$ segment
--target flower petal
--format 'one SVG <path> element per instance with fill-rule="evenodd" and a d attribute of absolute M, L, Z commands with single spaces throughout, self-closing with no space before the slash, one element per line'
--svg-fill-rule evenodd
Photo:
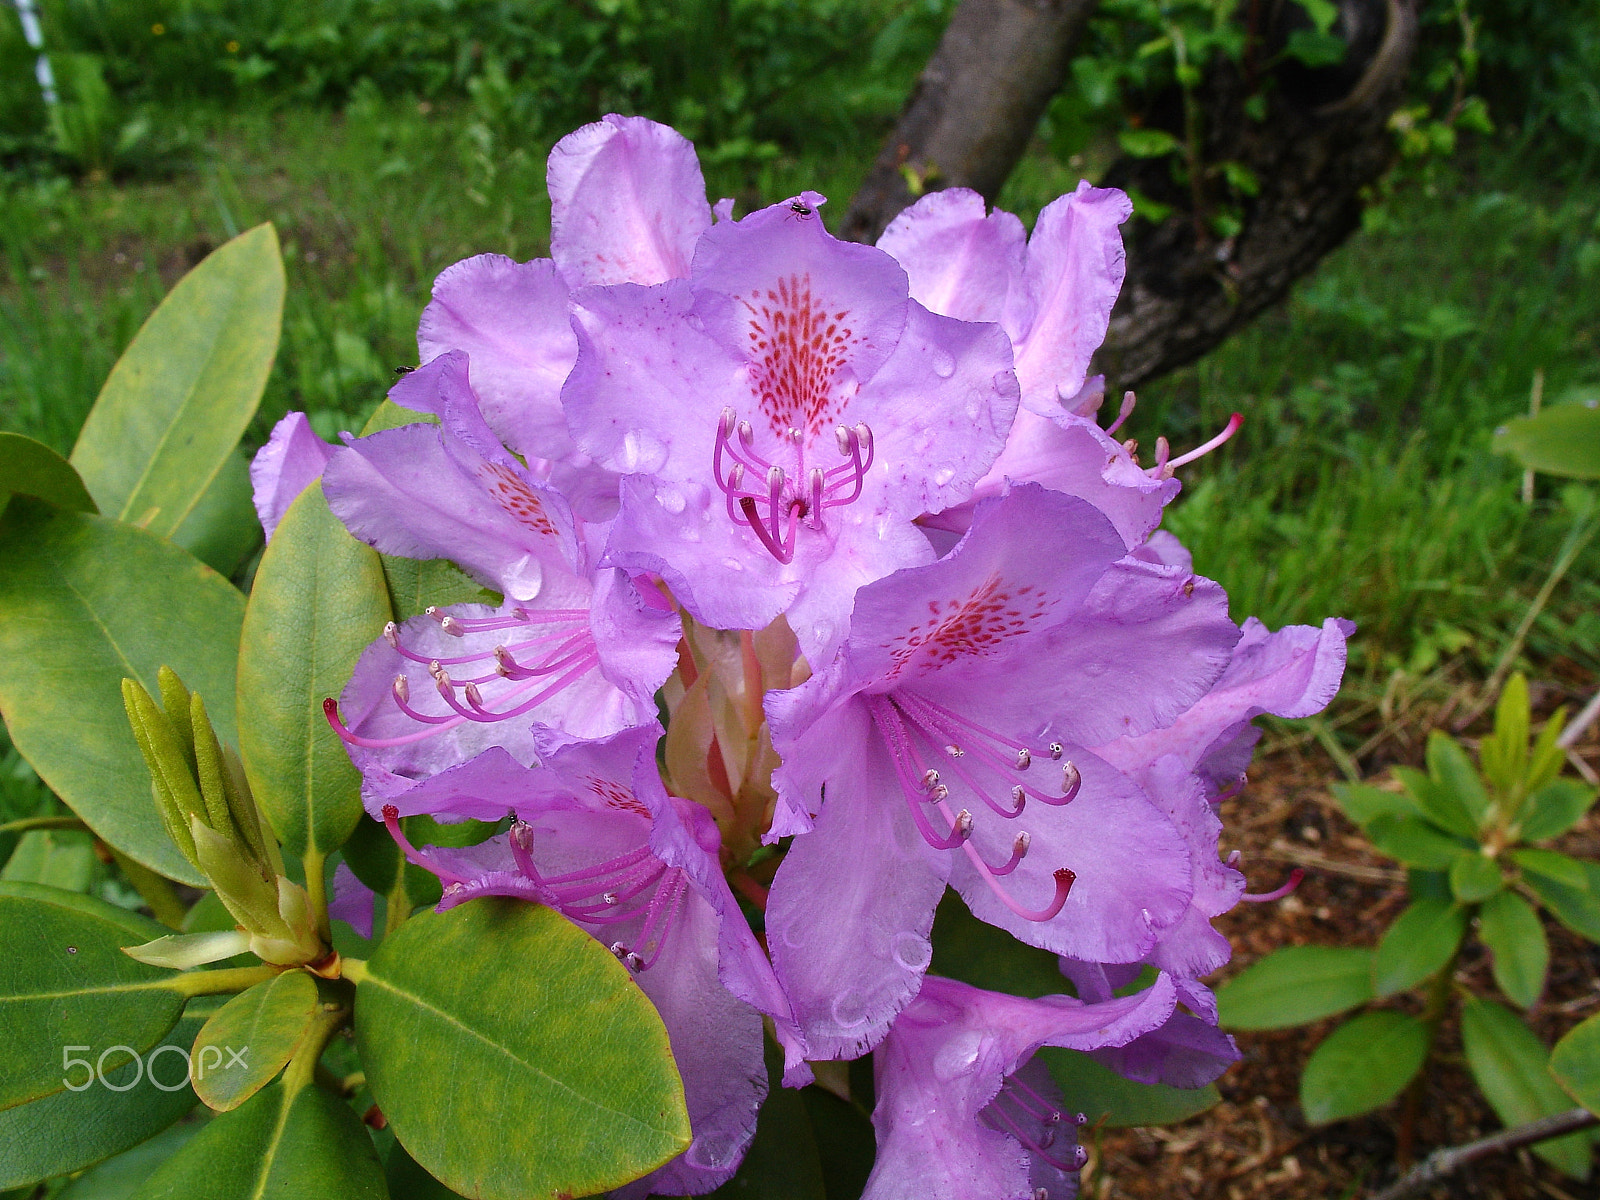
<path fill-rule="evenodd" d="M 322 440 L 312 429 L 304 412 L 289 412 L 276 424 L 268 441 L 254 456 L 250 468 L 255 507 L 268 541 L 288 508 L 306 487 L 320 476 L 335 448 Z"/>
<path fill-rule="evenodd" d="M 693 146 L 673 129 L 644 118 L 609 114 L 598 122 L 580 128 L 557 142 L 548 159 L 547 180 L 552 209 L 552 256 L 571 286 L 630 283 L 650 285 L 687 275 L 698 238 L 712 223 L 703 180 Z"/>
<path fill-rule="evenodd" d="M 876 244 L 894 257 L 908 273 L 912 297 L 935 313 L 967 321 L 1000 322 L 1021 296 L 1026 257 L 1026 234 L 1018 217 L 998 209 L 988 215 L 982 195 L 969 189 L 951 188 L 927 193 L 893 219 Z"/>

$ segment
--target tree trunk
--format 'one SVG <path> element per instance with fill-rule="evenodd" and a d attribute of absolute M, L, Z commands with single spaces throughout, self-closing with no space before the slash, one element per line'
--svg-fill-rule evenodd
<path fill-rule="evenodd" d="M 1244 116 L 1244 103 L 1259 85 L 1249 53 L 1242 63 L 1217 62 L 1196 90 L 1204 164 L 1240 163 L 1259 181 L 1259 194 L 1238 201 L 1239 232 L 1223 239 L 1208 229 L 1208 219 L 1225 190 L 1221 180 L 1204 176 L 1201 190 L 1176 183 L 1168 159 L 1119 159 L 1103 180 L 1173 206 L 1174 211 L 1157 225 L 1136 218 L 1126 231 L 1129 272 L 1094 369 L 1104 372 L 1113 391 L 1131 388 L 1194 360 L 1288 293 L 1289 287 L 1360 226 L 1361 192 L 1381 176 L 1392 161 L 1394 138 L 1387 124 L 1401 97 L 1416 38 L 1415 0 L 1342 0 L 1339 32 L 1350 47 L 1343 65 L 1315 72 L 1286 64 L 1275 69 L 1266 121 L 1253 121 Z M 1266 21 L 1261 46 L 1268 52 L 1288 35 L 1286 25 L 1300 10 L 1280 3 Z M 1181 97 L 1173 96 L 1148 124 L 1184 136 Z M 1197 200 L 1212 211 L 1195 212 Z"/>
<path fill-rule="evenodd" d="M 1096 0 L 961 0 L 930 62 L 921 75 L 891 135 L 851 204 L 842 223 L 841 236 L 857 241 L 874 242 L 892 218 L 924 191 L 959 186 L 975 189 L 992 202 L 1023 153 L 1038 121 L 1066 74 L 1071 46 Z M 915 192 L 907 176 L 918 181 Z"/>
<path fill-rule="evenodd" d="M 1136 218 L 1126 228 L 1128 278 L 1094 369 L 1106 373 L 1112 395 L 1198 358 L 1274 302 L 1359 226 L 1362 191 L 1378 179 L 1393 159 L 1393 136 L 1387 124 L 1401 98 L 1416 41 L 1416 0 L 1340 0 L 1336 30 L 1349 48 L 1339 66 L 1312 71 L 1280 56 L 1289 34 L 1310 24 L 1303 8 L 1290 0 L 1248 0 L 1244 18 L 1252 27 L 1243 61 L 1217 60 L 1194 90 L 1189 108 L 1176 89 L 1152 102 L 1143 126 L 1167 131 L 1196 150 L 1189 182 L 1176 182 L 1170 158 L 1116 160 L 1103 179 L 1173 208 L 1159 224 Z M 892 218 L 915 199 L 908 176 L 924 191 L 953 186 L 972 187 L 992 202 L 1024 151 L 1038 119 L 1064 78 L 1077 34 L 1095 6 L 1092 0 L 962 0 L 889 139 L 847 212 L 840 234 L 858 241 L 874 241 Z M 1231 196 L 1218 168 L 1225 162 L 1244 166 L 1260 185 L 1255 196 Z M 1211 224 L 1224 202 L 1233 208 L 1239 231 L 1224 239 Z M 1268 107 L 1265 121 L 1247 118 L 1244 105 L 1265 86 Z"/>

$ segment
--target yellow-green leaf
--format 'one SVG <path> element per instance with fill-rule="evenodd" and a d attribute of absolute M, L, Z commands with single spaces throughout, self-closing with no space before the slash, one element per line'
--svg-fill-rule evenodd
<path fill-rule="evenodd" d="M 276 234 L 266 223 L 227 242 L 181 279 L 143 326 L 111 372 L 70 456 L 102 511 L 167 537 L 183 525 L 231 454 L 257 408 L 277 348 L 286 285 Z"/>

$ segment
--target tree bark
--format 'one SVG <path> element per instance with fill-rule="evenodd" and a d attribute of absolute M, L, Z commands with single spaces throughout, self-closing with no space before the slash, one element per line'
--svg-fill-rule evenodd
<path fill-rule="evenodd" d="M 1416 38 L 1415 0 L 1342 0 L 1339 29 L 1350 49 L 1340 67 L 1315 71 L 1284 64 L 1275 69 L 1266 121 L 1252 121 L 1244 113 L 1244 103 L 1260 84 L 1249 52 L 1241 63 L 1217 62 L 1196 90 L 1204 164 L 1232 162 L 1248 167 L 1260 184 L 1259 193 L 1239 203 L 1240 231 L 1228 238 L 1215 237 L 1206 226 L 1211 213 L 1194 211 L 1205 192 L 1175 183 L 1168 159 L 1118 159 L 1106 174 L 1105 184 L 1130 188 L 1174 208 L 1158 225 L 1135 218 L 1127 229 L 1128 275 L 1095 369 L 1104 372 L 1113 391 L 1134 387 L 1198 358 L 1269 306 L 1360 226 L 1361 192 L 1377 180 L 1392 162 L 1394 139 L 1387 123 L 1400 101 Z M 1287 25 L 1300 10 L 1278 3 L 1268 15 L 1260 44 L 1268 53 L 1287 36 Z M 1148 123 L 1183 137 L 1181 97 L 1173 95 Z M 1223 190 L 1219 180 L 1206 181 L 1214 196 Z"/>
<path fill-rule="evenodd" d="M 1071 45 L 1096 4 L 1095 0 L 961 0 L 930 62 L 921 75 L 893 131 L 846 213 L 840 235 L 855 241 L 874 242 L 892 218 L 924 191 L 959 186 L 975 189 L 992 202 L 1023 153 L 1040 117 L 1065 78 Z"/>

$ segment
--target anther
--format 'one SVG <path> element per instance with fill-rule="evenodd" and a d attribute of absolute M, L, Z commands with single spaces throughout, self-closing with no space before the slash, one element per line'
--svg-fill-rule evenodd
<path fill-rule="evenodd" d="M 996 877 L 1003 877 L 1012 873 L 1026 856 L 1031 845 L 1031 835 L 1023 831 L 1014 838 L 1012 855 L 1008 861 L 998 868 L 988 867 L 989 872 Z"/>
<path fill-rule="evenodd" d="M 612 906 L 618 903 L 619 899 L 617 892 L 606 892 L 602 894 L 602 902 L 608 906 Z"/>
<path fill-rule="evenodd" d="M 940 773 L 935 769 L 930 768 L 924 772 L 922 779 L 923 784 L 926 789 L 932 789 L 938 785 L 940 781 Z"/>
<path fill-rule="evenodd" d="M 952 758 L 960 758 L 964 756 L 965 752 L 961 747 L 955 744 L 949 744 L 944 747 L 944 752 Z"/>
<path fill-rule="evenodd" d="M 622 962 L 631 952 L 622 942 L 618 941 L 611 944 L 608 949 L 613 956 Z"/>
<path fill-rule="evenodd" d="M 392 648 L 399 649 L 398 627 L 395 622 L 390 621 L 385 624 L 383 631 L 383 636 Z"/>
<path fill-rule="evenodd" d="M 726 439 L 732 436 L 738 423 L 735 411 L 732 407 L 724 407 L 719 422 L 719 436 Z"/>
<path fill-rule="evenodd" d="M 1136 397 L 1134 392 L 1130 390 L 1125 392 L 1120 405 L 1119 413 L 1116 419 L 1106 430 L 1107 435 L 1114 434 L 1132 413 L 1136 403 Z"/>
<path fill-rule="evenodd" d="M 623 957 L 622 961 L 629 971 L 635 973 L 639 972 L 643 967 L 643 961 L 637 953 L 629 952 Z"/>
<path fill-rule="evenodd" d="M 452 683 L 447 673 L 438 660 L 432 660 L 426 669 L 441 689 L 447 689 L 451 687 Z"/>
<path fill-rule="evenodd" d="M 970 838 L 974 825 L 974 820 L 970 811 L 963 809 L 957 813 L 952 830 L 964 840 Z"/>
<path fill-rule="evenodd" d="M 742 420 L 738 422 L 737 428 L 739 439 L 747 445 L 753 442 L 753 431 L 752 427 L 748 421 Z"/>
<path fill-rule="evenodd" d="M 1049 750 L 1050 756 L 1053 761 L 1059 761 L 1063 756 L 1064 752 L 1064 748 L 1062 744 L 1058 742 L 1052 742 L 1049 746 Z"/>
<path fill-rule="evenodd" d="M 836 439 L 841 456 L 848 457 L 852 454 L 851 433 L 844 425 L 836 427 Z"/>
<path fill-rule="evenodd" d="M 444 633 L 457 638 L 464 637 L 466 630 L 460 621 L 453 616 L 446 615 L 438 620 Z"/>
<path fill-rule="evenodd" d="M 1014 785 L 1011 789 L 1011 796 L 1019 811 L 1025 805 L 1026 799 L 1026 791 L 1025 787 L 1020 785 Z"/>
<path fill-rule="evenodd" d="M 785 474 L 781 467 L 773 466 L 768 469 L 767 476 L 767 485 L 770 493 L 775 496 L 780 493 L 785 481 Z"/>
<path fill-rule="evenodd" d="M 465 695 L 468 701 L 473 707 L 481 709 L 485 707 L 481 693 L 475 684 L 471 683 L 467 683 L 463 689 Z"/>
<path fill-rule="evenodd" d="M 507 675 L 518 669 L 518 665 L 504 645 L 498 645 L 492 652 L 497 664 L 497 670 L 502 675 Z"/>
<path fill-rule="evenodd" d="M 1031 752 L 1026 748 L 1018 749 L 1016 760 L 1016 770 L 1028 770 L 1031 764 Z"/>
<path fill-rule="evenodd" d="M 934 803 L 938 803 L 948 799 L 949 793 L 949 788 L 941 783 L 934 786 L 931 790 L 929 796 L 929 800 Z"/>
<path fill-rule="evenodd" d="M 1037 1187 L 1032 1194 L 1033 1200 L 1050 1200 L 1049 1192 L 1048 1188 L 1042 1187 Z"/>
<path fill-rule="evenodd" d="M 728 485 L 730 490 L 737 491 L 742 488 L 745 472 L 744 464 L 740 462 L 735 462 L 729 472 Z"/>
<path fill-rule="evenodd" d="M 1228 854 L 1225 860 L 1225 865 L 1236 870 L 1242 859 L 1242 851 L 1235 849 Z"/>
<path fill-rule="evenodd" d="M 864 423 L 858 423 L 855 427 L 855 432 L 859 441 L 864 458 L 871 458 L 874 444 L 872 430 Z"/>
<path fill-rule="evenodd" d="M 407 677 L 403 675 L 397 675 L 394 679 L 392 685 L 392 691 L 397 700 L 403 704 L 409 702 L 409 685 Z"/>
<path fill-rule="evenodd" d="M 1064 800 L 1069 800 L 1075 797 L 1081 785 L 1082 779 L 1081 774 L 1074 764 L 1069 760 L 1064 764 L 1062 788 Z"/>
<path fill-rule="evenodd" d="M 429 605 L 424 610 L 424 614 L 429 617 L 438 620 L 442 620 L 442 610 L 436 606 Z"/>

